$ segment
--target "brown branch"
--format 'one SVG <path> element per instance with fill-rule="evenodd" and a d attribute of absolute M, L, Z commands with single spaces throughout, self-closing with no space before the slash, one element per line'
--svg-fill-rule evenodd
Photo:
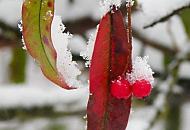
<path fill-rule="evenodd" d="M 145 26 L 144 25 L 144 29 L 155 26 L 156 24 L 167 21 L 168 19 L 177 14 L 181 11 L 187 8 L 190 8 L 190 3 L 187 5 L 185 5 L 172 11 L 172 12 L 168 14 L 153 22 L 152 23 Z"/>
<path fill-rule="evenodd" d="M 164 46 L 163 43 L 157 42 L 159 41 L 152 40 L 144 36 L 139 32 L 137 30 L 133 29 L 133 37 L 137 39 L 143 43 L 141 44 L 144 44 L 154 48 L 163 52 L 164 53 L 166 53 L 174 56 L 178 51 L 168 47 Z"/>
<path fill-rule="evenodd" d="M 21 43 L 21 33 L 20 33 L 18 28 L 14 27 L 11 26 L 7 24 L 3 21 L 0 21 L 0 28 L 3 32 L 0 36 L 0 48 L 5 47 L 12 46 L 10 47 L 17 46 L 22 46 Z M 9 34 L 7 37 L 6 34 Z M 11 38 L 10 36 L 11 33 Z"/>
<path fill-rule="evenodd" d="M 0 35 L 0 48 L 7 47 L 8 47 L 12 46 L 10 47 L 14 46 L 18 46 L 18 39 L 13 40 L 13 39 L 6 38 L 5 36 Z"/>
<path fill-rule="evenodd" d="M 128 33 L 129 42 L 132 46 L 132 27 L 131 14 L 132 11 L 131 10 L 132 7 L 130 6 L 132 6 L 130 1 L 127 6 L 127 15 L 128 23 L 127 27 Z"/>

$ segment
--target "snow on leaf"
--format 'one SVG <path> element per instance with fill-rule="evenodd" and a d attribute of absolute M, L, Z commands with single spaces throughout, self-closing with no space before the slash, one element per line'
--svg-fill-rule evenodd
<path fill-rule="evenodd" d="M 75 88 L 71 86 L 66 83 L 65 78 L 66 76 L 62 73 L 60 73 L 57 69 L 57 54 L 52 42 L 51 35 L 51 26 L 54 15 L 54 0 L 25 0 L 22 7 L 22 11 L 23 31 L 23 37 L 26 44 L 27 49 L 30 54 L 40 66 L 41 69 L 44 75 L 50 80 L 56 84 L 66 89 L 72 89 Z M 64 42 L 61 44 L 65 44 Z"/>
<path fill-rule="evenodd" d="M 81 71 L 78 69 L 77 64 L 75 61 L 72 61 L 72 55 L 69 49 L 68 48 L 69 41 L 72 37 L 73 36 L 69 33 L 62 33 L 65 31 L 65 27 L 62 22 L 62 20 L 60 16 L 54 16 L 54 18 L 52 24 L 52 38 L 53 44 L 57 53 L 57 59 L 56 64 L 58 71 L 64 78 L 67 84 L 71 86 L 79 86 L 80 84 L 81 83 L 77 80 L 77 76 L 81 74 Z"/>
<path fill-rule="evenodd" d="M 21 34 L 23 30 L 23 28 L 22 19 L 21 21 L 20 19 L 20 22 L 18 24 L 18 29 L 19 27 Z M 21 41 L 23 45 L 22 49 L 26 50 L 26 48 L 27 50 L 26 45 L 24 41 L 23 34 L 22 36 L 22 40 Z"/>
<path fill-rule="evenodd" d="M 122 2 L 122 0 L 101 0 L 100 2 L 102 13 L 104 16 L 107 12 L 111 11 L 111 10 L 114 4 L 116 7 L 116 8 L 120 7 Z"/>
<path fill-rule="evenodd" d="M 132 72 L 129 74 L 127 74 L 127 77 L 129 81 L 133 84 L 136 80 L 143 80 L 143 79 L 150 82 L 152 85 L 154 81 L 153 75 L 154 73 L 150 67 L 150 65 L 148 63 L 148 56 L 146 56 L 142 58 L 140 57 L 136 57 L 136 58 L 133 64 L 132 68 Z"/>
<path fill-rule="evenodd" d="M 130 0 L 126 0 L 126 6 L 128 7 L 129 6 L 133 6 L 135 2 L 136 1 Z"/>

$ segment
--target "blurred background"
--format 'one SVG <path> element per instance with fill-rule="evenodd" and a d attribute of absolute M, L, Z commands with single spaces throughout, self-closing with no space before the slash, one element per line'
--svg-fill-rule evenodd
<path fill-rule="evenodd" d="M 149 0 L 137 0 L 134 5 L 132 14 L 133 24 L 133 59 L 137 56 L 149 56 L 149 62 L 155 73 L 155 80 L 154 89 L 150 97 L 144 101 L 135 99 L 133 101 L 131 114 L 127 130 L 190 130 L 190 39 L 190 0 L 161 0 L 157 1 Z M 49 82 L 42 74 L 38 66 L 35 62 L 22 47 L 23 47 L 21 40 L 22 36 L 17 26 L 21 18 L 21 8 L 23 0 L 0 0 L 0 130 L 84 130 L 86 125 L 85 111 L 88 98 L 88 87 L 84 87 L 77 90 L 66 91 Z M 99 5 L 99 0 L 55 0 L 56 8 L 55 15 L 61 15 L 64 23 L 69 31 L 74 34 L 73 38 L 70 42 L 69 47 L 73 54 L 73 60 L 77 61 L 82 72 L 80 79 L 86 84 L 88 79 L 88 68 L 85 68 L 84 61 L 80 56 L 80 51 L 84 50 L 90 35 L 94 33 L 99 20 L 101 17 L 101 11 Z M 122 12 L 126 17 L 126 9 L 124 3 L 121 7 Z"/>

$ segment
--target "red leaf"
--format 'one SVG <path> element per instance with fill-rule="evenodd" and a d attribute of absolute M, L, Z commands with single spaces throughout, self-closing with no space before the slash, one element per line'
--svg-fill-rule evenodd
<path fill-rule="evenodd" d="M 95 43 L 95 46 L 92 58 L 90 72 L 90 96 L 87 109 L 87 115 L 88 119 L 87 130 L 125 130 L 128 122 L 128 118 L 130 113 L 131 103 L 131 98 L 126 100 L 122 99 L 118 99 L 112 96 L 110 90 L 111 85 L 111 81 L 124 74 L 131 71 L 131 52 L 132 48 L 131 44 L 128 39 L 128 34 L 123 19 L 122 13 L 118 10 L 113 13 L 109 12 L 103 17 L 100 23 L 98 32 Z"/>

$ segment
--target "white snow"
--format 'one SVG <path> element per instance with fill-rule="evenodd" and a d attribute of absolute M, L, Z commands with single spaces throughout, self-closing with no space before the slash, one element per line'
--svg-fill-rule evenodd
<path fill-rule="evenodd" d="M 20 22 L 18 24 L 18 29 L 19 27 L 21 34 L 23 30 L 23 24 L 21 19 Z M 22 41 L 21 39 L 23 46 L 22 48 L 25 50 L 27 50 L 26 45 L 24 39 L 22 34 Z"/>
<path fill-rule="evenodd" d="M 172 17 L 169 21 L 162 23 L 158 24 L 152 28 L 144 29 L 143 30 L 144 22 L 145 22 L 149 21 L 147 16 L 146 16 L 141 12 L 137 12 L 139 13 L 134 13 L 132 16 L 133 24 L 133 28 L 134 28 L 139 31 L 142 35 L 142 36 L 146 37 L 151 40 L 155 41 L 162 45 L 171 48 L 173 48 L 178 47 L 176 48 L 180 50 L 178 51 L 183 51 L 185 46 L 188 44 L 189 44 L 187 39 L 188 39 L 184 28 L 180 18 L 177 16 Z"/>
<path fill-rule="evenodd" d="M 166 15 L 172 12 L 173 12 L 173 10 L 177 9 L 185 5 L 190 4 L 190 0 L 172 0 L 172 3 L 171 0 L 156 0 L 158 1 L 152 0 L 138 0 L 138 4 L 140 4 L 142 8 L 143 14 L 146 18 L 148 20 L 146 20 L 144 25 L 150 24 L 151 23 L 156 20 L 157 20 Z"/>
<path fill-rule="evenodd" d="M 100 3 L 102 11 L 103 16 L 104 15 L 108 12 L 111 11 L 113 5 L 117 6 L 115 7 L 117 8 L 121 6 L 122 0 L 101 0 Z"/>
<path fill-rule="evenodd" d="M 11 55 L 10 49 L 5 49 L 4 52 L 1 48 L 0 53 L 0 79 L 2 80 L 0 83 L 0 97 L 4 100 L 1 100 L 0 104 L 0 108 L 13 108 L 22 107 L 26 108 L 35 107 L 41 107 L 49 105 L 54 107 L 56 109 L 61 107 L 62 110 L 76 110 L 85 109 L 86 107 L 87 102 L 88 98 L 88 93 L 89 95 L 87 84 L 85 84 L 83 88 L 81 88 L 74 90 L 65 90 L 54 84 L 46 79 L 43 75 L 38 66 L 31 57 L 28 57 L 26 69 L 26 81 L 25 83 L 16 85 L 16 84 L 9 84 L 7 80 L 5 83 L 4 79 L 8 79 L 8 71 L 9 63 Z"/>
<path fill-rule="evenodd" d="M 145 48 L 145 53 L 143 54 L 149 56 L 149 63 L 152 69 L 158 71 L 159 72 L 163 72 L 164 70 L 164 63 L 163 62 L 164 58 L 164 54 L 160 51 L 159 51 L 156 49 L 148 46 Z"/>
<path fill-rule="evenodd" d="M 126 0 L 126 5 L 127 7 L 132 6 L 134 5 L 135 1 L 133 0 Z"/>
<path fill-rule="evenodd" d="M 141 42 L 138 40 L 134 38 L 131 40 L 133 40 L 132 43 L 133 41 L 132 54 L 132 59 L 136 59 L 134 58 L 138 56 L 141 55 L 141 51 L 142 47 L 143 47 Z"/>
<path fill-rule="evenodd" d="M 56 15 L 61 15 L 63 19 L 63 21 L 70 21 L 79 19 L 85 17 L 89 17 L 96 20 L 100 19 L 102 15 L 99 3 L 101 1 L 99 0 L 95 0 L 91 1 L 87 0 L 76 0 L 72 3 L 69 2 L 69 0 L 55 0 L 56 11 Z"/>
<path fill-rule="evenodd" d="M 148 65 L 148 56 L 146 56 L 142 58 L 140 57 L 136 57 L 136 58 L 133 63 L 132 68 L 132 72 L 129 74 L 127 74 L 128 77 L 130 82 L 133 83 L 137 80 L 141 80 L 143 79 L 150 82 L 152 85 L 154 81 L 153 75 L 154 73 L 150 67 L 150 65 Z"/>
<path fill-rule="evenodd" d="M 148 17 L 141 12 L 137 12 L 139 13 L 134 13 L 132 16 L 133 24 L 133 28 L 139 32 L 142 36 L 152 41 L 155 41 L 156 43 L 153 42 L 153 44 L 159 43 L 161 45 L 172 49 L 176 49 L 176 47 L 179 51 L 179 55 L 185 56 L 183 55 L 188 52 L 189 52 L 189 43 L 188 38 L 183 25 L 180 18 L 177 16 L 172 17 L 169 21 L 162 23 L 158 24 L 155 26 L 151 28 L 145 29 L 143 29 L 144 23 L 147 21 Z M 144 54 L 150 56 L 150 58 L 149 62 L 152 68 L 157 71 L 162 72 L 164 69 L 163 59 L 164 57 L 163 52 L 156 49 L 152 47 L 149 47 L 146 43 L 142 43 L 146 45 L 145 48 L 146 48 Z"/>
<path fill-rule="evenodd" d="M 76 62 L 72 61 L 72 55 L 69 49 L 68 48 L 69 41 L 72 36 L 70 33 L 63 33 L 64 29 L 65 31 L 65 26 L 63 25 L 62 20 L 60 16 L 54 16 L 52 24 L 51 32 L 52 36 L 53 46 L 54 46 L 57 53 L 57 60 L 56 62 L 57 68 L 60 73 L 64 78 L 66 82 L 69 86 L 73 86 L 78 87 L 80 86 L 80 82 L 77 79 L 77 75 L 78 77 L 81 73 L 82 72 L 78 69 L 77 64 Z"/>
<path fill-rule="evenodd" d="M 137 107 L 132 110 L 135 112 L 131 113 L 129 120 L 128 125 L 126 130 L 147 130 L 148 126 L 149 128 L 150 122 L 154 116 L 155 114 L 155 110 L 154 108 L 150 106 L 151 107 L 141 107 L 139 108 Z M 153 129 L 157 130 L 161 130 L 157 128 L 163 127 L 163 124 L 159 122 L 156 123 L 157 126 L 153 127 Z"/>
<path fill-rule="evenodd" d="M 84 57 L 82 58 L 86 60 L 87 60 L 85 64 L 87 68 L 88 66 L 89 68 L 92 57 L 95 44 L 96 37 L 98 32 L 99 26 L 98 24 L 97 27 L 97 28 L 94 34 L 92 33 L 91 32 L 90 37 L 87 43 L 86 49 L 83 51 L 81 51 L 80 56 Z"/>
<path fill-rule="evenodd" d="M 11 59 L 12 55 L 11 52 L 11 48 L 1 48 L 0 51 L 0 87 L 1 85 L 1 84 L 5 84 L 9 82 L 8 78 L 9 76 L 9 64 L 11 63 L 9 63 Z"/>
<path fill-rule="evenodd" d="M 181 112 L 182 112 L 181 117 L 181 129 L 184 130 L 189 130 L 190 126 L 190 122 L 189 124 L 190 118 L 190 108 L 189 110 L 190 106 L 190 102 L 185 103 L 182 107 Z"/>
<path fill-rule="evenodd" d="M 20 21 L 21 15 L 21 8 L 23 1 L 24 0 L 1 0 L 0 3 L 0 12 L 3 12 L 1 13 L 0 14 L 0 20 L 1 20 L 7 23 L 8 24 L 16 27 L 18 22 Z"/>
<path fill-rule="evenodd" d="M 75 116 L 71 116 L 73 117 L 67 117 L 55 119 L 42 118 L 36 119 L 31 119 L 26 121 L 14 119 L 15 120 L 5 121 L 0 121 L 0 129 L 5 130 L 47 130 L 51 128 L 53 126 L 60 126 L 67 129 L 68 130 L 84 130 L 84 124 L 85 124 L 83 120 L 80 119 L 82 118 Z"/>
<path fill-rule="evenodd" d="M 0 103 L 0 109 L 5 108 L 3 109 L 10 108 L 16 108 L 20 107 L 27 108 L 35 107 L 52 106 L 55 108 L 59 107 L 63 108 L 60 110 L 65 111 L 73 111 L 78 110 L 85 109 L 88 97 L 88 91 L 87 87 L 69 91 L 68 90 L 64 90 L 54 85 L 49 84 L 48 86 L 41 86 L 40 88 L 40 84 L 26 84 L 18 85 L 12 84 L 14 85 L 1 85 L 1 88 L 0 95 L 3 99 Z"/>
<path fill-rule="evenodd" d="M 179 72 L 179 76 L 183 78 L 189 78 L 190 76 L 190 62 L 184 62 L 180 65 Z"/>
<path fill-rule="evenodd" d="M 86 46 L 85 42 L 86 42 L 82 36 L 78 35 L 73 35 L 73 36 L 70 40 L 69 45 L 68 43 L 68 47 L 71 51 L 73 53 L 71 54 L 80 55 L 80 52 L 83 51 Z"/>

